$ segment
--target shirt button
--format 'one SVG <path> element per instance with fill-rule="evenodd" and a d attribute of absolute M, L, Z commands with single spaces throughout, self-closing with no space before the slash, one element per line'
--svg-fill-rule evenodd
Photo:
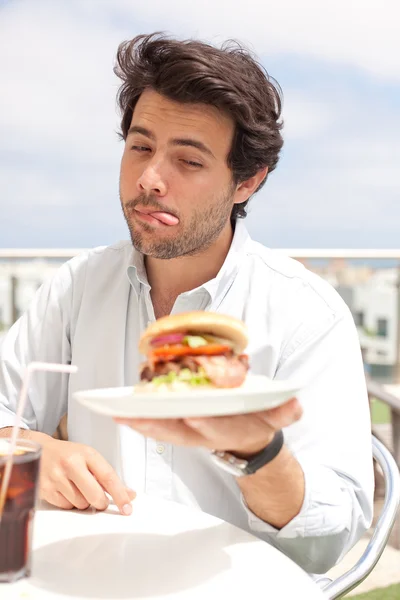
<path fill-rule="evenodd" d="M 158 444 L 156 447 L 156 452 L 159 454 L 163 454 L 165 450 L 165 446 L 161 444 Z"/>

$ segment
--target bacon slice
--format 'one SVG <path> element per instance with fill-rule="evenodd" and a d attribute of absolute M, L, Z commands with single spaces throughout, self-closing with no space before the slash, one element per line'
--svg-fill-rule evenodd
<path fill-rule="evenodd" d="M 240 357 L 216 356 L 196 356 L 196 361 L 204 370 L 211 383 L 217 387 L 226 388 L 233 388 L 240 387 L 245 380 L 248 369 L 248 361 Z"/>

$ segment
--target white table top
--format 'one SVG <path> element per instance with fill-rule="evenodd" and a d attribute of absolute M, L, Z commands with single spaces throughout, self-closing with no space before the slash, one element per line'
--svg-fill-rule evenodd
<path fill-rule="evenodd" d="M 113 506 L 103 513 L 89 509 L 85 511 L 65 511 L 44 507 L 37 511 L 34 524 L 32 576 L 13 584 L 0 584 L 1 600 L 122 600 L 126 599 L 167 600 L 200 600 L 216 598 L 234 600 L 263 600 L 267 598 L 321 600 L 325 597 L 314 582 L 295 564 L 270 545 L 233 526 L 200 511 L 152 497 L 141 495 L 133 503 L 133 514 L 129 517 L 121 516 Z"/>

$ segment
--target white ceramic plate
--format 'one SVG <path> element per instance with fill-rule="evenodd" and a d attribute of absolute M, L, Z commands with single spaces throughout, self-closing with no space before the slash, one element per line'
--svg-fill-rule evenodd
<path fill-rule="evenodd" d="M 169 393 L 140 393 L 133 387 L 127 387 L 96 389 L 76 392 L 74 396 L 79 402 L 94 412 L 114 417 L 139 418 L 180 418 L 200 416 L 217 416 L 255 412 L 272 408 L 282 404 L 294 396 L 300 390 L 299 386 L 289 381 L 272 380 L 262 375 L 248 375 L 245 382 L 240 388 L 199 390 Z"/>

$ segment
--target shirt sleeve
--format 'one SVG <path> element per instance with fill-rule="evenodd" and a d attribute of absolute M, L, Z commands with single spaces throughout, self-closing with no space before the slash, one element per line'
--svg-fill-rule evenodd
<path fill-rule="evenodd" d="M 0 428 L 13 426 L 23 378 L 28 364 L 34 361 L 70 364 L 70 308 L 72 293 L 72 277 L 68 262 L 60 268 L 53 279 L 45 283 L 38 290 L 28 310 L 10 329 L 3 340 L 0 349 Z M 36 430 L 53 435 L 61 418 L 67 411 L 68 375 L 52 373 L 33 372 L 21 427 Z"/>
<path fill-rule="evenodd" d="M 250 528 L 279 549 L 310 573 L 325 573 L 345 555 L 371 525 L 373 513 L 373 493 L 374 487 L 370 413 L 364 372 L 358 335 L 350 311 L 344 306 L 340 316 L 328 311 L 318 326 L 311 327 L 303 322 L 283 354 L 275 377 L 282 380 L 292 379 L 301 383 L 302 389 L 298 396 L 304 410 L 302 419 L 284 431 L 286 443 L 302 467 L 305 480 L 305 498 L 299 514 L 280 531 L 260 519 L 247 507 L 243 495 L 242 502 L 247 514 Z"/>

